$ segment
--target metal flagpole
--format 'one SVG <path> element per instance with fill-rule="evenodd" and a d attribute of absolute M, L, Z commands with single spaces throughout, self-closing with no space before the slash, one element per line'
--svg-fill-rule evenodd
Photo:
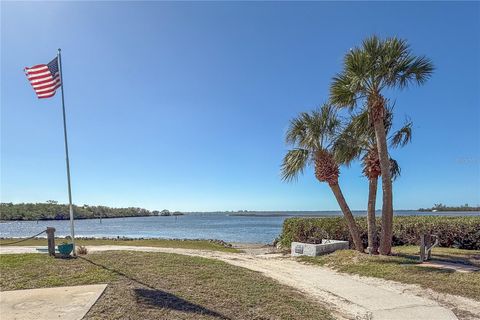
<path fill-rule="evenodd" d="M 64 87 L 62 67 L 61 58 L 61 50 L 59 47 L 57 56 L 59 68 L 60 77 L 61 85 L 61 93 L 62 103 L 63 117 L 64 135 L 65 145 L 66 159 L 66 163 L 68 186 L 69 207 L 70 219 L 70 223 L 71 235 L 73 247 L 73 255 L 76 256 L 75 245 L 74 221 L 71 190 L 70 171 L 69 158 L 67 137 L 66 118 L 65 106 L 64 101 L 64 91 L 63 87 Z"/>

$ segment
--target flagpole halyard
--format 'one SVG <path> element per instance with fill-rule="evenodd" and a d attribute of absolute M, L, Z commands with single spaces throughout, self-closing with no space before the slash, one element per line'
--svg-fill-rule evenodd
<path fill-rule="evenodd" d="M 73 255 L 76 255 L 75 243 L 74 222 L 73 210 L 71 188 L 70 170 L 69 157 L 67 137 L 66 116 L 64 100 L 64 92 L 63 85 L 64 87 L 63 77 L 63 73 L 61 59 L 61 50 L 59 47 L 57 55 L 60 76 L 61 86 L 61 92 L 62 106 L 63 116 L 64 136 L 66 159 L 67 179 L 68 183 L 68 189 L 69 205 L 70 223 L 71 235 L 73 247 Z"/>

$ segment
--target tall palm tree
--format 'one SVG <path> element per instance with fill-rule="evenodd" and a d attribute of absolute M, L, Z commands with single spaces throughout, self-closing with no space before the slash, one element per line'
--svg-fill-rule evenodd
<path fill-rule="evenodd" d="M 343 71 L 334 77 L 330 90 L 330 99 L 335 106 L 354 108 L 359 101 L 366 102 L 367 110 L 374 127 L 382 180 L 383 201 L 382 212 L 382 227 L 380 249 L 380 254 L 390 254 L 391 250 L 393 223 L 393 206 L 392 183 L 390 171 L 390 158 L 388 154 L 387 139 L 383 122 L 385 115 L 385 98 L 383 94 L 385 90 L 396 88 L 403 88 L 413 83 L 420 85 L 426 82 L 433 72 L 434 68 L 432 62 L 424 56 L 417 57 L 412 54 L 409 46 L 405 40 L 395 38 L 379 39 L 375 35 L 363 41 L 362 46 L 350 50 L 345 56 L 344 60 Z"/>
<path fill-rule="evenodd" d="M 334 151 L 334 157 L 337 162 L 349 165 L 352 161 L 361 158 L 363 168 L 362 172 L 369 182 L 369 187 L 367 213 L 368 241 L 368 251 L 373 254 L 378 254 L 376 222 L 375 212 L 376 210 L 376 199 L 378 179 L 381 174 L 380 164 L 373 125 L 368 120 L 368 111 L 363 111 L 362 113 L 352 116 L 350 123 L 344 129 L 335 142 Z M 412 133 L 412 122 L 406 121 L 403 127 L 392 134 L 388 138 L 391 148 L 403 147 L 411 141 Z M 386 134 L 388 134 L 392 127 L 393 113 L 391 108 L 387 108 L 384 122 Z M 390 158 L 390 174 L 394 180 L 400 175 L 400 168 L 396 160 Z"/>
<path fill-rule="evenodd" d="M 282 179 L 285 181 L 291 181 L 296 179 L 304 170 L 309 165 L 313 165 L 316 177 L 319 181 L 328 183 L 346 219 L 350 234 L 353 240 L 356 249 L 361 252 L 364 252 L 363 245 L 357 225 L 342 192 L 338 182 L 339 172 L 339 166 L 334 159 L 332 149 L 336 136 L 339 130 L 340 121 L 334 108 L 329 105 L 325 104 L 318 110 L 313 111 L 309 113 L 302 113 L 296 118 L 291 121 L 289 128 L 286 134 L 286 140 L 287 144 L 292 145 L 293 149 L 288 151 L 283 160 L 282 167 Z"/>

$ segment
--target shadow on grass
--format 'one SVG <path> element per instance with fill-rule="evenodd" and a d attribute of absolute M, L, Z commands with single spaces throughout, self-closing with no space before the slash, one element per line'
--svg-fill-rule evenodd
<path fill-rule="evenodd" d="M 427 267 L 423 267 L 416 265 L 418 266 L 413 266 L 418 274 L 426 274 L 424 275 L 433 274 L 451 274 L 455 272 L 455 270 L 445 268 Z"/>
<path fill-rule="evenodd" d="M 147 288 L 148 289 L 134 289 L 137 299 L 137 303 L 146 304 L 152 307 L 159 308 L 164 308 L 186 312 L 195 313 L 203 315 L 207 315 L 224 320 L 229 320 L 231 319 L 217 312 L 204 307 L 190 302 L 175 295 L 156 288 L 131 276 L 112 268 L 93 261 L 83 257 L 77 257 L 86 262 L 108 271 L 125 278 Z"/>
<path fill-rule="evenodd" d="M 419 253 L 418 255 L 405 253 L 395 253 L 391 256 L 394 257 L 396 257 L 408 259 L 410 261 L 406 263 L 417 263 L 419 260 Z"/>
<path fill-rule="evenodd" d="M 161 290 L 143 289 L 134 289 L 137 298 L 137 302 L 151 307 L 163 309 L 164 308 L 176 310 L 184 312 L 195 313 L 199 314 L 212 316 L 221 319 L 229 319 L 224 316 L 216 312 L 196 304 L 190 302 L 172 294 Z"/>

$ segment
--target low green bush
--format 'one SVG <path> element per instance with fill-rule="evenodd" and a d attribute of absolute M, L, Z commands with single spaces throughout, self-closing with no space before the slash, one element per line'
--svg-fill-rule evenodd
<path fill-rule="evenodd" d="M 394 217 L 393 234 L 393 245 L 419 245 L 420 233 L 433 234 L 439 236 L 439 246 L 466 249 L 480 250 L 480 217 L 451 217 L 429 216 L 399 216 Z M 342 240 L 348 240 L 352 243 L 344 217 L 326 217 L 324 218 L 290 218 L 286 219 L 283 225 L 283 229 L 279 239 L 279 244 L 283 247 L 289 247 L 292 241 L 311 243 L 320 243 L 322 238 Z M 365 247 L 367 246 L 367 225 L 365 217 L 356 217 L 355 220 L 357 221 Z M 378 217 L 377 222 L 378 233 L 380 235 L 381 221 Z"/>

